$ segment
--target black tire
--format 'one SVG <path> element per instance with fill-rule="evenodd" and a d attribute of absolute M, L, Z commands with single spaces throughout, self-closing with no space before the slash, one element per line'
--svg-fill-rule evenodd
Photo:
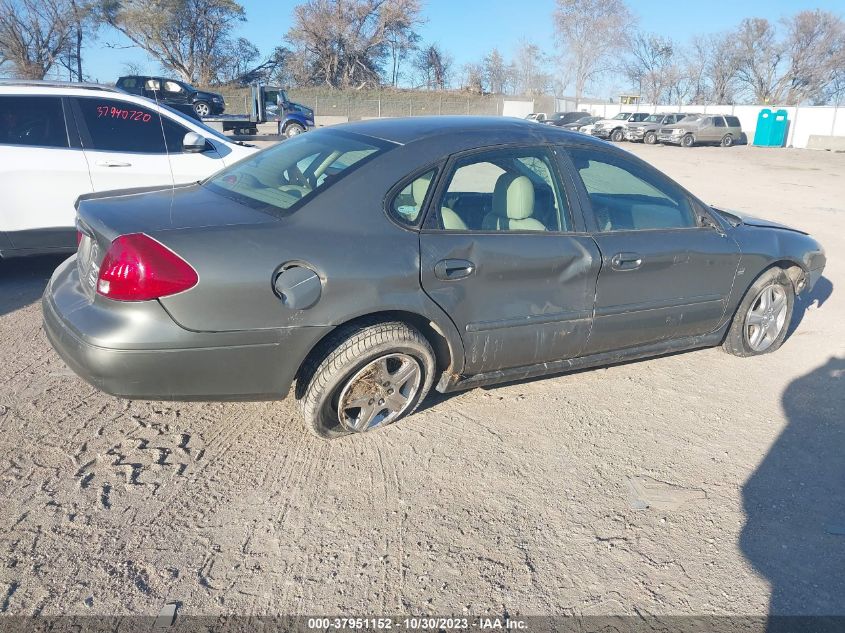
<path fill-rule="evenodd" d="M 203 101 L 199 101 L 193 104 L 194 112 L 200 117 L 204 117 L 209 116 L 211 112 L 210 107 L 208 103 Z"/>
<path fill-rule="evenodd" d="M 734 139 L 732 135 L 731 134 L 727 134 L 722 138 L 721 142 L 721 146 L 724 147 L 732 147 L 734 144 Z"/>
<path fill-rule="evenodd" d="M 651 145 L 656 144 L 657 140 L 656 132 L 648 131 L 645 135 L 643 140 L 644 144 L 648 144 Z"/>
<path fill-rule="evenodd" d="M 305 132 L 305 128 L 301 125 L 297 123 L 290 123 L 285 126 L 283 133 L 287 138 L 293 137 Z"/>
<path fill-rule="evenodd" d="M 430 390 L 435 374 L 435 355 L 428 341 L 418 330 L 402 322 L 370 322 L 340 328 L 322 342 L 301 368 L 295 391 L 303 417 L 310 431 L 320 438 L 331 439 L 353 433 L 341 424 L 337 411 L 338 401 L 345 386 L 356 373 L 376 359 L 392 354 L 404 354 L 412 357 L 418 364 L 421 374 L 420 386 L 400 415 L 390 423 L 411 415 Z"/>
<path fill-rule="evenodd" d="M 614 142 L 620 142 L 624 140 L 624 133 L 622 129 L 618 128 L 612 131 L 610 135 L 610 140 Z"/>
<path fill-rule="evenodd" d="M 755 281 L 746 292 L 735 313 L 730 327 L 723 343 L 723 349 L 727 352 L 736 356 L 743 357 L 754 356 L 774 352 L 781 346 L 787 335 L 793 312 L 795 299 L 793 283 L 782 268 L 774 267 L 763 272 Z M 786 312 L 783 325 L 777 337 L 764 350 L 756 350 L 749 343 L 746 321 L 750 310 L 764 290 L 773 285 L 780 287 L 784 292 L 786 299 Z"/>
<path fill-rule="evenodd" d="M 681 146 L 688 148 L 695 146 L 695 140 L 692 134 L 686 134 L 681 140 Z"/>

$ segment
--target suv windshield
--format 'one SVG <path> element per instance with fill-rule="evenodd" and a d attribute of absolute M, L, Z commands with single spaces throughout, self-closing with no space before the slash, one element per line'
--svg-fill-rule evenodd
<path fill-rule="evenodd" d="M 663 116 L 664 115 L 652 114 L 654 115 L 649 115 L 645 120 L 644 118 L 644 122 L 649 123 L 655 123 L 660 122 Z"/>
<path fill-rule="evenodd" d="M 612 120 L 619 120 L 628 119 L 631 115 L 631 113 L 620 113 L 615 116 L 614 116 Z"/>
<path fill-rule="evenodd" d="M 338 131 L 322 130 L 293 138 L 243 160 L 211 177 L 204 184 L 218 193 L 232 197 L 238 201 L 259 208 L 273 207 L 285 211 L 325 190 L 344 175 L 352 171 L 368 159 L 388 149 L 390 144 L 374 139 Z"/>

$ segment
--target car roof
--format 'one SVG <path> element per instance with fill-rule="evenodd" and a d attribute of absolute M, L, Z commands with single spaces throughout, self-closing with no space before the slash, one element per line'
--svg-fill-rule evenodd
<path fill-rule="evenodd" d="M 110 92 L 122 92 L 120 89 L 110 86 L 95 83 L 81 82 L 74 82 L 43 80 L 7 79 L 0 79 L 0 87 L 21 87 L 44 88 L 86 90 L 100 90 Z"/>
<path fill-rule="evenodd" d="M 535 123 L 514 117 L 502 117 L 461 115 L 436 116 L 372 119 L 342 125 L 342 130 L 392 142 L 403 145 L 440 136 L 451 136 L 462 133 L 477 133 L 494 134 L 504 142 L 523 140 L 527 138 L 548 141 L 575 140 L 582 142 L 586 139 L 602 145 L 602 142 L 555 126 L 539 126 Z"/>

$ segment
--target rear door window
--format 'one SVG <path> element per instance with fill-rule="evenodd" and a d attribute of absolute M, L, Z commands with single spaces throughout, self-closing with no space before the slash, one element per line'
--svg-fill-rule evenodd
<path fill-rule="evenodd" d="M 37 96 L 0 96 L 0 145 L 21 145 L 60 148 L 68 148 L 69 144 L 61 97 Z"/>
<path fill-rule="evenodd" d="M 713 117 L 714 126 L 717 127 L 726 127 L 725 120 L 723 117 L 719 117 L 717 116 L 718 117 Z"/>
<path fill-rule="evenodd" d="M 78 98 L 78 102 L 84 125 L 83 142 L 86 150 L 156 154 L 177 153 L 182 151 L 182 141 L 188 130 L 167 117 L 160 117 L 156 111 L 133 103 L 111 99 Z"/>
<path fill-rule="evenodd" d="M 492 151 L 474 154 L 458 161 L 434 213 L 429 213 L 431 228 L 446 230 L 492 231 L 570 231 L 569 210 L 550 156 L 545 149 L 513 149 Z"/>

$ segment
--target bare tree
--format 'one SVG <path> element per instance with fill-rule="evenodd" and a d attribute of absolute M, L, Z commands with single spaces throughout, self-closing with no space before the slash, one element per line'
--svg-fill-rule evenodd
<path fill-rule="evenodd" d="M 672 40 L 653 34 L 638 33 L 632 39 L 629 57 L 622 65 L 623 70 L 634 86 L 645 99 L 647 103 L 655 104 L 660 102 L 661 98 L 670 98 L 668 94 L 679 79 L 680 72 L 675 65 L 675 46 Z"/>
<path fill-rule="evenodd" d="M 397 87 L 401 76 L 401 65 L 418 45 L 420 37 L 415 30 L 425 22 L 421 16 L 421 7 L 420 0 L 399 0 L 385 4 L 384 10 L 385 36 L 390 58 L 390 83 L 393 87 Z"/>
<path fill-rule="evenodd" d="M 163 67 L 178 74 L 186 81 L 195 81 L 206 85 L 215 81 L 220 63 L 232 44 L 230 35 L 235 23 L 246 20 L 244 9 L 234 0 L 104 0 L 103 14 L 108 23 L 128 37 L 131 41 L 161 63 Z"/>
<path fill-rule="evenodd" d="M 522 41 L 514 58 L 517 84 L 516 91 L 524 95 L 536 96 L 549 91 L 552 83 L 552 77 L 545 69 L 548 59 L 547 55 L 535 44 L 526 41 Z"/>
<path fill-rule="evenodd" d="M 705 74 L 709 87 L 708 100 L 718 104 L 734 103 L 740 63 L 739 47 L 731 33 L 711 35 L 707 43 L 707 57 L 705 67 Z"/>
<path fill-rule="evenodd" d="M 57 61 L 62 68 L 67 71 L 70 80 L 84 81 L 83 62 L 83 45 L 86 39 L 94 38 L 101 24 L 101 17 L 95 0 L 69 0 L 70 15 L 73 28 L 66 48 L 59 57 Z"/>
<path fill-rule="evenodd" d="M 634 22 L 634 18 L 623 0 L 557 0 L 557 7 L 554 13 L 556 35 L 575 87 L 576 108 L 587 86 L 612 67 L 613 57 L 620 51 L 626 48 L 628 30 Z"/>
<path fill-rule="evenodd" d="M 788 64 L 782 81 L 785 104 L 796 105 L 806 101 L 817 102 L 825 100 L 825 93 L 845 64 L 845 25 L 842 19 L 831 13 L 818 10 L 802 11 L 782 21 L 786 29 L 785 52 Z"/>
<path fill-rule="evenodd" d="M 505 87 L 508 79 L 507 74 L 507 66 L 503 57 L 495 47 L 484 59 L 483 66 L 484 81 L 491 93 L 497 94 L 501 94 L 505 92 Z"/>
<path fill-rule="evenodd" d="M 380 85 L 384 66 L 390 50 L 390 38 L 401 34 L 408 43 L 413 39 L 413 27 L 419 23 L 419 3 L 413 0 L 307 0 L 294 8 L 294 24 L 285 37 L 292 44 L 295 54 L 303 59 L 302 69 L 305 73 L 297 78 L 302 83 L 324 84 L 336 88 L 357 88 Z"/>
<path fill-rule="evenodd" d="M 780 79 L 779 68 L 786 52 L 783 43 L 778 41 L 774 26 L 765 18 L 749 18 L 742 21 L 735 37 L 737 52 L 737 79 L 758 103 L 772 103 L 781 100 L 783 89 Z"/>
<path fill-rule="evenodd" d="M 421 85 L 429 89 L 446 89 L 450 83 L 453 60 L 438 44 L 432 44 L 420 50 L 413 62 Z"/>
<path fill-rule="evenodd" d="M 24 79 L 43 79 L 56 63 L 62 52 L 66 50 L 73 28 L 73 21 L 69 4 L 66 0 L 0 0 L 0 57 L 12 65 L 14 74 Z"/>
<path fill-rule="evenodd" d="M 484 90 L 484 69 L 482 64 L 471 62 L 463 65 L 462 69 L 461 88 L 469 92 L 477 94 L 483 94 Z"/>

